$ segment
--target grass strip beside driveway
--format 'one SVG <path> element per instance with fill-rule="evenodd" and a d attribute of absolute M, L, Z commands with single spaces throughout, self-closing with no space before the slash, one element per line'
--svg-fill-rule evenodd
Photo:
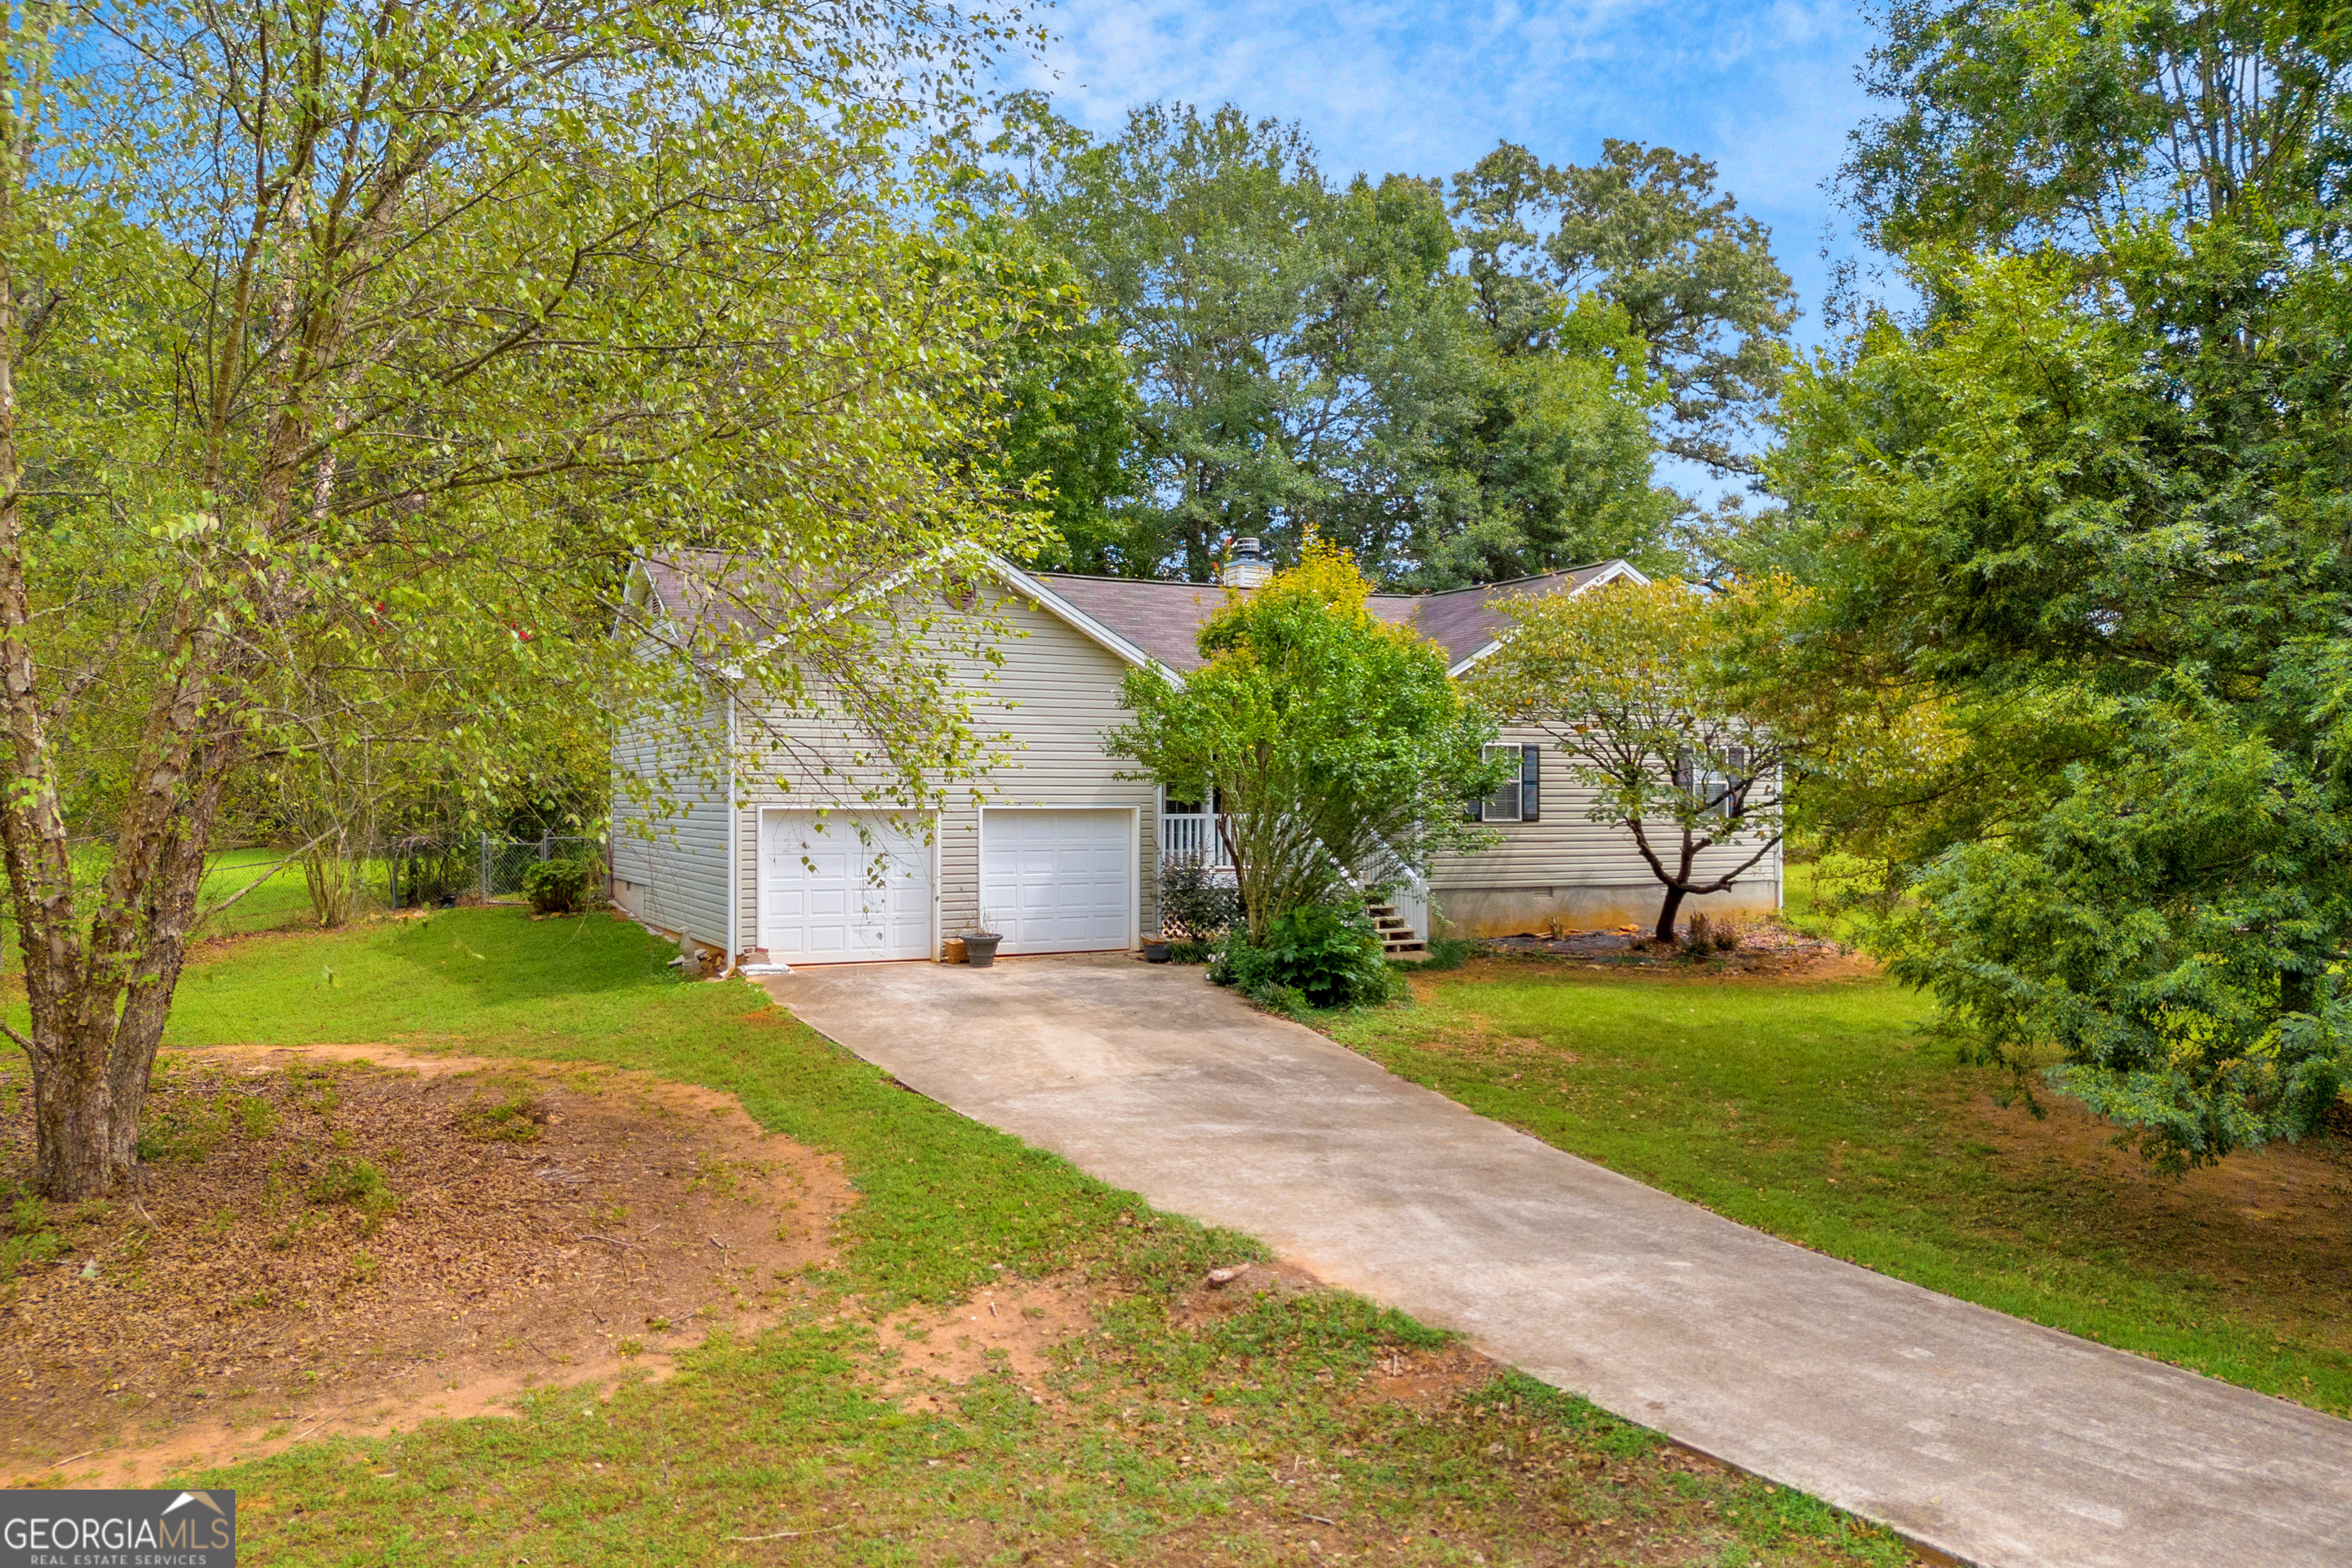
<path fill-rule="evenodd" d="M 551 1384 L 523 1400 L 519 1418 L 432 1423 L 403 1436 L 317 1443 L 203 1478 L 238 1488 L 253 1559 L 277 1564 L 491 1561 L 575 1563 L 1365 1561 L 1423 1563 L 1893 1563 L 1909 1559 L 1900 1543 L 1803 1496 L 1716 1468 L 1576 1400 L 1512 1374 L 1423 1404 L 1375 1396 L 1379 1371 L 1442 1343 L 1423 1326 L 1340 1293 L 1265 1294 L 1232 1311 L 1187 1316 L 1182 1303 L 1210 1265 L 1255 1256 L 1256 1244 L 1167 1215 L 906 1090 L 790 1019 L 748 984 L 683 983 L 664 966 L 669 950 L 632 925 L 602 917 L 536 921 L 511 910 L 463 910 L 331 933 L 256 939 L 216 951 L 184 979 L 171 1044 L 376 1043 L 635 1068 L 736 1094 L 761 1123 L 840 1156 L 863 1197 L 844 1222 L 842 1264 L 767 1334 L 718 1338 L 666 1383 L 626 1383 L 609 1398 Z M 993 1373 L 909 1400 L 883 1388 L 908 1373 L 879 1348 L 877 1320 L 908 1302 L 943 1302 L 1014 1275 L 1086 1277 L 1097 1298 L 1092 1325 L 1060 1348 L 1040 1384 Z"/>
<path fill-rule="evenodd" d="M 2150 1173 L 2078 1109 L 2060 1101 L 2039 1121 L 2011 1099 L 2005 1074 L 1962 1065 L 1916 1035 L 1927 1004 L 1885 980 L 1805 983 L 1613 973 L 1540 959 L 1507 958 L 1417 980 L 1415 1005 L 1324 1019 L 1333 1036 L 1404 1077 L 1559 1147 L 1778 1237 L 1961 1299 L 2339 1415 L 2352 1414 L 2352 1152 L 2337 1139 L 2265 1154 L 2178 1182 Z"/>

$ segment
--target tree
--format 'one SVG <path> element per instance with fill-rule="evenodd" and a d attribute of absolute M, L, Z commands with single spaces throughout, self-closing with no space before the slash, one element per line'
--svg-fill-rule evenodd
<path fill-rule="evenodd" d="M 2134 1130 L 2150 1157 L 2176 1169 L 2312 1129 L 2346 1076 L 2348 1014 L 2335 974 L 2352 938 L 2352 889 L 2338 849 L 2352 826 L 2338 726 L 2352 667 L 2340 629 L 2352 593 L 2338 549 L 2341 377 L 2316 351 L 2311 313 L 2340 321 L 2344 288 L 2335 268 L 2311 268 L 2231 337 L 2196 350 L 2196 333 L 2112 312 L 2108 285 L 2049 258 L 1958 262 L 1934 279 L 1941 319 L 1910 335 L 1881 323 L 1850 367 L 1792 386 L 1775 485 L 1822 529 L 1821 636 L 1847 668 L 1820 676 L 1929 693 L 1947 707 L 1957 744 L 1942 766 L 1913 782 L 1905 831 L 1889 846 L 1910 896 L 1877 936 L 1899 976 L 1936 993 L 1947 1032 L 2022 1075 L 2042 1051 L 2062 1057 L 2049 1081 Z M 2244 288 L 2231 245 L 2217 271 Z"/>
<path fill-rule="evenodd" d="M 1316 486 L 1295 455 L 1294 425 L 1319 383 L 1301 337 L 1319 291 L 1323 272 L 1313 233 L 1332 201 L 1305 136 L 1294 126 L 1249 120 L 1231 105 L 1205 114 L 1186 104 L 1152 104 L 1132 110 L 1119 138 L 1099 144 L 1061 136 L 1026 195 L 1026 214 L 1043 237 L 1074 261 L 1091 305 L 1113 324 L 1141 392 L 1149 529 L 1136 564 L 1149 575 L 1167 563 L 1192 580 L 1208 580 L 1224 541 L 1236 534 L 1275 535 Z"/>
<path fill-rule="evenodd" d="M 1889 252 L 1901 256 L 1926 243 L 2095 253 L 2126 241 L 2135 226 L 2203 227 L 2258 207 L 2284 218 L 2315 197 L 2330 206 L 2340 197 L 2352 80 L 2352 24 L 2327 9 L 2170 0 L 2135 9 L 2017 3 L 1942 4 L 1899 0 L 1874 8 L 1881 37 L 1863 78 L 1871 93 L 1893 107 L 1857 129 L 1839 181 L 1845 198 Z"/>
<path fill-rule="evenodd" d="M 959 245 L 1008 289 L 1036 301 L 1020 331 L 1005 333 L 992 348 L 1003 407 L 996 461 L 1008 484 L 1043 500 L 1051 537 L 1037 563 L 1051 568 L 1111 575 L 1148 574 L 1155 565 L 1153 535 L 1137 504 L 1148 487 L 1141 402 L 1114 321 L 1090 311 L 1083 284 L 1070 260 L 1044 244 L 1031 225 L 1014 216 L 992 215 L 971 221 L 959 237 Z"/>
<path fill-rule="evenodd" d="M 1935 992 L 1946 1032 L 2022 1076 L 2057 1055 L 2045 1080 L 2121 1123 L 2158 1163 L 2179 1169 L 2313 1128 L 2352 1065 L 2352 1018 L 2336 976 L 2352 940 L 2352 909 L 2337 845 L 2352 826 L 2339 721 L 2347 693 L 2344 323 L 2352 317 L 2344 209 L 2347 50 L 2341 18 L 2257 8 L 2167 4 L 2133 11 L 2004 3 L 1892 7 L 1869 79 L 1891 110 L 1857 132 L 1843 188 L 1925 302 L 1908 323 L 1877 315 L 1837 354 L 1790 381 L 1771 472 L 1816 592 L 1817 679 L 1921 697 L 1945 714 L 1950 743 L 1908 786 L 1901 826 L 1874 835 L 1905 891 L 1876 938 L 1902 977 Z"/>
<path fill-rule="evenodd" d="M 1454 181 L 1454 211 L 1463 225 L 1484 318 L 1502 352 L 1514 354 L 1548 349 L 1564 311 L 1585 293 L 1618 310 L 1648 349 L 1649 368 L 1664 383 L 1658 440 L 1664 450 L 1722 472 L 1757 472 L 1749 447 L 1790 363 L 1788 335 L 1796 315 L 1792 286 L 1771 255 L 1769 230 L 1715 189 L 1716 166 L 1705 160 L 1630 142 L 1607 140 L 1601 163 L 1591 167 L 1543 165 L 1526 149 L 1506 142 Z"/>
<path fill-rule="evenodd" d="M 696 691 L 684 676 L 757 679 L 789 696 L 824 683 L 919 790 L 971 743 L 968 726 L 860 616 L 821 614 L 828 604 L 948 572 L 973 541 L 1020 541 L 972 476 L 989 393 L 978 346 L 1003 326 L 1006 305 L 937 243 L 898 223 L 925 195 L 897 177 L 893 139 L 916 130 L 906 95 L 950 92 L 1002 18 L 963 19 L 919 1 L 835 6 L 666 0 L 618 9 L 562 3 L 486 13 L 248 2 L 203 8 L 23 9 L 0 104 L 0 710 L 11 772 L 0 836 L 31 1021 L 13 1036 L 32 1058 L 40 1189 L 57 1199 L 99 1195 L 123 1180 L 224 803 L 256 763 L 289 754 L 321 711 L 285 712 L 286 669 L 339 670 L 338 691 L 392 679 L 434 685 L 467 720 L 436 739 L 487 790 L 512 772 L 518 720 L 551 702 L 626 713 Z M 755 562 L 778 636 L 719 613 L 698 618 L 690 646 L 612 637 L 630 563 L 651 552 L 685 563 L 689 609 L 721 602 Z M 127 740 L 129 762 L 87 790 L 93 745 Z"/>
<path fill-rule="evenodd" d="M 1096 144 L 1033 100 L 1021 100 L 998 150 L 1027 163 L 1017 205 L 1024 225 L 1075 266 L 1096 328 L 1109 328 L 1136 376 L 1137 484 L 1116 514 L 1119 546 L 1088 556 L 1108 569 L 1207 579 L 1226 540 L 1253 533 L 1286 558 L 1310 531 L 1342 545 L 1382 582 L 1445 588 L 1624 553 L 1657 563 L 1674 500 L 1651 485 L 1651 416 L 1669 389 L 1643 368 L 1648 350 L 1622 310 L 1529 279 L 1519 292 L 1540 319 L 1523 345 L 1487 323 L 1496 278 L 1475 247 L 1467 277 L 1453 261 L 1463 242 L 1438 183 L 1395 174 L 1332 185 L 1297 128 L 1178 104 L 1139 108 L 1118 140 Z M 1038 401 L 1087 399 L 1084 368 L 1073 366 Z M 1102 524 L 1072 521 L 1090 539 Z"/>
<path fill-rule="evenodd" d="M 1515 628 L 1473 675 L 1473 689 L 1507 721 L 1540 728 L 1560 752 L 1573 778 L 1594 793 L 1588 818 L 1625 828 L 1664 893 L 1654 930 L 1655 940 L 1670 942 L 1685 899 L 1726 891 L 1769 856 L 1783 837 L 1787 779 L 1812 734 L 1764 721 L 1745 704 L 1738 651 L 1785 612 L 1772 585 L 1748 586 L 1713 596 L 1669 579 L 1643 585 L 1622 581 L 1583 594 L 1521 597 L 1509 605 Z M 1701 868 L 1709 850 L 1724 851 Z"/>
<path fill-rule="evenodd" d="M 1499 783 L 1481 752 L 1495 726 L 1454 688 L 1443 650 L 1409 629 L 1379 620 L 1366 604 L 1371 585 L 1339 548 L 1310 540 L 1300 563 L 1245 596 L 1235 593 L 1202 628 L 1198 644 L 1208 663 L 1173 684 L 1153 669 L 1131 672 L 1121 696 L 1133 719 L 1106 737 L 1113 753 L 1136 760 L 1143 774 L 1199 799 L 1212 787 L 1230 818 L 1232 851 L 1252 940 L 1263 943 L 1273 922 L 1288 911 L 1330 900 L 1364 869 L 1424 870 L 1433 852 L 1481 843 L 1481 831 L 1462 822 L 1461 804 Z"/>
<path fill-rule="evenodd" d="M 1587 298 L 1554 324 L 1547 352 L 1506 355 L 1490 349 L 1482 351 L 1471 416 L 1444 433 L 1423 469 L 1423 490 L 1396 578 L 1417 590 L 1438 591 L 1518 578 L 1616 557 L 1648 570 L 1667 570 L 1674 563 L 1664 537 L 1680 502 L 1652 481 L 1655 447 L 1649 419 L 1663 390 L 1644 371 L 1643 344 L 1627 331 L 1622 312 Z"/>

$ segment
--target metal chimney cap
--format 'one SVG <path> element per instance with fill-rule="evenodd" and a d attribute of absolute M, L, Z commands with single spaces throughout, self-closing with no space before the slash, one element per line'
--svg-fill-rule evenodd
<path fill-rule="evenodd" d="M 1246 591 L 1264 585 L 1274 575 L 1274 569 L 1256 535 L 1235 539 L 1219 574 L 1220 584 L 1226 588 Z"/>

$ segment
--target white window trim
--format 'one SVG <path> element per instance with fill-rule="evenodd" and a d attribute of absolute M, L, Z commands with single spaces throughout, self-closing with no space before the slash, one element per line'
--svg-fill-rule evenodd
<path fill-rule="evenodd" d="M 1501 751 L 1508 754 L 1515 769 L 1508 784 L 1513 791 L 1514 814 L 1507 817 L 1489 815 L 1489 807 L 1495 796 L 1491 795 L 1479 797 L 1479 821 L 1502 825 L 1517 825 L 1525 822 L 1523 776 L 1518 771 L 1523 763 L 1524 747 L 1517 742 L 1496 742 L 1482 747 L 1482 762 L 1491 758 L 1493 752 Z"/>

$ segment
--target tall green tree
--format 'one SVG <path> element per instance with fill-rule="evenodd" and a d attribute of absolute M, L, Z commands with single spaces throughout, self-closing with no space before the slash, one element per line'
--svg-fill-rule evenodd
<path fill-rule="evenodd" d="M 1646 347 L 1649 367 L 1664 384 L 1656 419 L 1664 450 L 1721 472 L 1757 472 L 1753 448 L 1791 357 L 1787 338 L 1796 316 L 1793 288 L 1771 253 L 1769 230 L 1715 187 L 1716 166 L 1702 158 L 1611 139 L 1594 166 L 1542 164 L 1528 150 L 1507 142 L 1454 178 L 1453 205 L 1466 247 L 1482 317 L 1500 351 L 1514 354 L 1549 349 L 1566 312 L 1586 293 L 1616 309 Z"/>
<path fill-rule="evenodd" d="M 1622 556 L 1652 572 L 1673 568 L 1666 531 L 1683 503 L 1653 479 L 1656 449 L 1650 417 L 1663 389 L 1644 372 L 1644 350 L 1618 310 L 1587 296 L 1547 330 L 1551 344 L 1540 352 L 1507 354 L 1483 347 L 1469 418 L 1452 425 L 1427 463 L 1405 567 L 1392 574 L 1415 589 L 1442 590 L 1507 580 Z"/>
<path fill-rule="evenodd" d="M 1225 541 L 1235 534 L 1278 535 L 1286 518 L 1315 494 L 1316 478 L 1295 456 L 1294 426 L 1311 408 L 1318 384 L 1303 334 L 1319 294 L 1324 270 L 1313 235 L 1332 204 L 1309 145 L 1297 127 L 1249 120 L 1231 105 L 1205 114 L 1185 104 L 1153 104 L 1133 110 L 1120 137 L 1099 143 L 1068 144 L 1041 168 L 1028 201 L 1030 221 L 1076 266 L 1092 306 L 1114 324 L 1141 393 L 1150 532 L 1139 544 L 1140 568 L 1171 564 L 1181 575 L 1205 581 Z"/>
<path fill-rule="evenodd" d="M 1893 108 L 1856 137 L 1847 190 L 1925 301 L 1907 327 L 1883 317 L 1789 388 L 1772 475 L 1822 595 L 1811 675 L 1936 701 L 1953 742 L 1872 831 L 1912 893 L 1883 933 L 1900 974 L 1935 991 L 1953 1035 L 2020 1070 L 2054 1050 L 2051 1081 L 2136 1132 L 2151 1156 L 2177 1168 L 2310 1130 L 2352 1066 L 2352 1017 L 2337 974 L 2352 939 L 2346 676 L 2351 669 L 2345 352 L 2352 314 L 2343 220 L 2345 47 L 2336 18 L 2277 7 L 1969 4 L 1895 8 L 1872 79 Z"/>
<path fill-rule="evenodd" d="M 1109 569 L 1207 579 L 1226 540 L 1255 533 L 1286 555 L 1312 530 L 1344 545 L 1383 581 L 1444 588 L 1622 553 L 1657 563 L 1672 500 L 1651 486 L 1650 416 L 1669 389 L 1645 369 L 1647 348 L 1623 311 L 1529 283 L 1543 325 L 1520 356 L 1486 323 L 1490 279 L 1475 262 L 1465 275 L 1454 261 L 1463 240 L 1436 183 L 1395 175 L 1332 185 L 1297 128 L 1174 103 L 1136 110 L 1120 137 L 1097 144 L 1025 100 L 1000 149 L 1026 162 L 1017 206 L 1024 225 L 1075 264 L 1094 324 L 1109 324 L 1136 378 L 1140 483 L 1120 514 L 1121 545 L 1087 557 Z"/>
<path fill-rule="evenodd" d="M 2175 233 L 2239 219 L 2258 209 L 2292 225 L 2296 207 L 2340 201 L 2352 60 L 2352 18 L 2327 7 L 2289 4 L 2200 4 L 2172 0 L 2136 6 L 2006 0 L 1965 5 L 1902 0 L 1872 9 L 1880 36 L 1863 74 L 1865 87 L 1889 108 L 1857 130 L 1839 180 L 1846 196 L 1888 251 L 1904 255 L 1919 245 L 2044 247 L 2076 255 L 2099 255 L 2147 224 Z"/>
<path fill-rule="evenodd" d="M 1090 309 L 1084 284 L 1070 259 L 1043 243 L 1032 226 L 1012 213 L 994 213 L 969 224 L 957 237 L 960 247 L 997 287 L 1034 305 L 1020 313 L 1020 325 L 997 338 L 989 351 L 1002 403 L 994 464 L 1007 486 L 1043 504 L 1046 533 L 1035 563 L 1055 569 L 1113 575 L 1149 574 L 1158 540 L 1139 505 L 1149 484 L 1139 395 L 1115 321 Z"/>
<path fill-rule="evenodd" d="M 32 1060 L 40 1188 L 59 1199 L 100 1195 L 123 1181 L 226 796 L 257 757 L 284 753 L 320 712 L 286 713 L 287 669 L 355 669 L 354 681 L 420 678 L 471 699 L 438 742 L 489 777 L 506 770 L 516 718 L 552 703 L 593 714 L 702 698 L 698 679 L 756 679 L 788 703 L 821 686 L 880 738 L 872 750 L 922 788 L 971 739 L 909 646 L 823 606 L 952 567 L 955 550 L 1017 532 L 974 485 L 990 398 L 982 345 L 1003 327 L 1002 295 L 897 216 L 927 198 L 898 173 L 917 97 L 950 93 L 998 28 L 914 0 L 876 5 L 667 0 L 619 9 L 559 3 L 460 10 L 236 0 L 205 7 L 19 8 L 0 104 L 0 724 L 10 767 L 0 838 L 30 1018 L 13 1037 Z M 677 565 L 680 618 L 613 637 L 631 562 L 652 552 Z M 78 793 L 93 746 L 129 740 L 108 789 Z M 755 633 L 724 604 L 751 574 L 770 616 Z"/>

